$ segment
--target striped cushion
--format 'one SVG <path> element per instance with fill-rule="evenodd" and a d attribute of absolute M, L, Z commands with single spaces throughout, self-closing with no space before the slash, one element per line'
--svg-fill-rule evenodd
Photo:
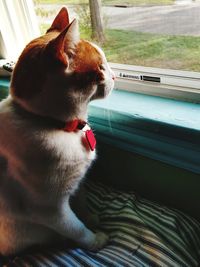
<path fill-rule="evenodd" d="M 44 249 L 34 253 L 25 255 L 21 257 L 17 257 L 5 266 L 14 267 L 37 266 L 42 267 L 47 266 L 51 267 L 55 266 L 84 267 L 153 267 L 155 266 L 168 267 L 172 266 L 177 267 L 190 267 L 197 266 L 200 261 L 200 225 L 198 222 L 179 211 L 170 209 L 147 200 L 137 197 L 134 193 L 117 191 L 100 184 L 88 183 L 87 186 L 89 203 L 89 207 L 93 213 L 97 213 L 100 217 L 101 223 L 101 229 L 109 234 L 110 240 L 107 246 L 99 252 L 95 253 L 80 249 L 66 249 L 62 248 L 54 249 Z"/>

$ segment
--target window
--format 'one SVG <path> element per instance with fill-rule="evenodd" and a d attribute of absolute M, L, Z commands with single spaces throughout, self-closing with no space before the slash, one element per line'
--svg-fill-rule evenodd
<path fill-rule="evenodd" d="M 118 78 L 116 84 L 117 88 L 142 92 L 193 101 L 200 102 L 200 32 L 199 28 L 200 22 L 200 0 L 128 0 L 124 1 L 114 0 L 102 0 L 102 8 L 105 24 L 105 28 L 106 42 L 102 45 L 107 57 L 116 73 Z M 18 51 L 28 40 L 39 34 L 37 24 L 43 34 L 49 26 L 58 10 L 66 4 L 72 17 L 79 17 L 82 38 L 91 39 L 89 9 L 88 0 L 33 0 L 27 0 L 11 1 L 1 0 L 1 9 L 6 10 L 5 15 L 0 19 L 1 25 L 10 25 L 10 28 L 0 27 L 1 34 L 9 52 L 8 54 L 13 56 L 17 53 L 12 50 L 14 42 Z M 36 22 L 33 10 L 33 3 L 38 22 Z M 10 33 L 8 38 L 5 32 Z M 25 39 L 20 42 L 21 36 Z"/>
<path fill-rule="evenodd" d="M 107 56 L 110 62 L 151 67 L 157 67 L 167 69 L 194 71 L 200 72 L 200 32 L 199 28 L 200 22 L 200 5 L 199 1 L 177 0 L 128 0 L 124 1 L 114 0 L 102 0 L 103 8 L 103 13 L 106 23 L 106 42 L 104 46 Z M 35 0 L 35 8 L 42 33 L 47 28 L 51 20 L 59 9 L 64 3 L 80 3 L 83 5 L 68 5 L 73 17 L 78 13 L 82 26 L 82 32 L 90 38 L 88 29 L 89 21 L 87 6 L 88 1 L 82 0 L 77 1 L 49 0 Z"/>
<path fill-rule="evenodd" d="M 14 60 L 17 58 L 27 42 L 28 42 L 35 37 L 39 35 L 39 31 L 37 22 L 35 16 L 33 2 L 29 0 L 25 1 L 26 0 L 13 1 L 1 0 L 0 3 L 1 16 L 0 17 L 0 39 L 1 47 L 0 56 L 3 58 L 8 58 Z"/>

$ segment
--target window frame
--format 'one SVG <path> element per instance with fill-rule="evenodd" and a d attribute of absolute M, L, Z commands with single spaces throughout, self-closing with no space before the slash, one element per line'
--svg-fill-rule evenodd
<path fill-rule="evenodd" d="M 110 63 L 110 65 L 116 74 L 117 79 L 115 85 L 116 89 L 124 90 L 165 97 L 191 102 L 200 103 L 200 72 L 195 72 L 178 70 L 155 68 L 122 64 Z M 30 40 L 40 35 L 36 15 L 34 11 L 34 5 L 32 0 L 26 0 L 10 1 L 2 0 L 0 2 L 0 6 L 2 13 L 0 21 L 0 30 L 2 41 L 1 49 L 7 51 L 0 51 L 5 57 L 15 61 L 19 53 Z M 17 12 L 20 12 L 17 17 Z"/>
<path fill-rule="evenodd" d="M 115 87 L 118 89 L 147 94 L 157 96 L 170 98 L 179 100 L 192 102 L 196 103 L 200 103 L 200 73 L 198 72 L 187 71 L 167 69 L 156 68 L 139 66 L 113 63 L 110 63 L 110 65 L 117 77 Z"/>

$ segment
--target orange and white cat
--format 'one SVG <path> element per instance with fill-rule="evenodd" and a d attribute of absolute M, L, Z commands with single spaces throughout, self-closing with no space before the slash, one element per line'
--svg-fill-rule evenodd
<path fill-rule="evenodd" d="M 23 51 L 14 69 L 11 82 L 10 95 L 0 103 L 0 253 L 4 255 L 15 254 L 33 245 L 51 242 L 56 235 L 75 241 L 79 246 L 91 250 L 97 250 L 104 246 L 108 240 L 108 236 L 101 232 L 95 233 L 88 229 L 77 217 L 70 207 L 69 199 L 74 194 L 91 163 L 95 158 L 95 150 L 92 143 L 94 140 L 87 140 L 85 132 L 81 128 L 87 123 L 87 106 L 91 100 L 106 97 L 114 87 L 114 75 L 109 67 L 104 54 L 101 49 L 92 43 L 79 38 L 78 24 L 76 19 L 69 23 L 68 11 L 63 7 L 46 34 L 30 42 Z"/>

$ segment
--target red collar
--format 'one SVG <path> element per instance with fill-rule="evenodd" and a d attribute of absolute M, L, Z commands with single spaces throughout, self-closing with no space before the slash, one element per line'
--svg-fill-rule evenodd
<path fill-rule="evenodd" d="M 82 130 L 87 124 L 88 123 L 82 120 L 77 119 L 73 120 L 68 122 L 67 121 L 63 130 L 69 132 L 73 132 L 78 130 Z"/>
<path fill-rule="evenodd" d="M 44 127 L 45 126 L 52 128 L 57 129 L 63 130 L 67 132 L 77 132 L 78 130 L 82 130 L 86 137 L 82 139 L 82 140 L 85 146 L 87 146 L 90 150 L 94 151 L 94 150 L 96 146 L 96 140 L 93 132 L 88 123 L 82 120 L 77 119 L 70 121 L 66 123 L 49 117 L 41 116 L 30 112 L 26 110 L 19 105 L 17 103 L 13 102 L 13 107 L 15 108 L 15 112 L 24 118 L 30 120 L 37 125 Z"/>
<path fill-rule="evenodd" d="M 88 145 L 91 151 L 94 151 L 96 146 L 96 139 L 92 130 L 88 123 L 82 120 L 76 119 L 71 121 L 70 121 L 66 123 L 64 128 L 63 129 L 64 131 L 69 132 L 75 132 L 79 130 L 82 130 L 85 134 L 85 139 L 87 142 L 86 144 Z"/>

